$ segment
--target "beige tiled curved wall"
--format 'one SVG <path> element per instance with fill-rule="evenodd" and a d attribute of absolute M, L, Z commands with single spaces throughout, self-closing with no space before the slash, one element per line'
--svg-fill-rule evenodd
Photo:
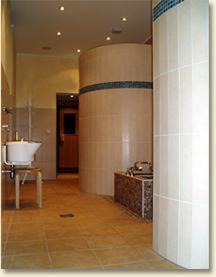
<path fill-rule="evenodd" d="M 170 9 L 153 22 L 153 38 L 154 46 L 153 50 L 154 72 L 154 166 L 153 233 L 153 249 L 164 257 L 184 267 L 194 269 L 206 269 L 209 265 L 209 144 L 209 88 L 208 81 L 209 60 L 208 46 L 209 42 L 208 27 L 209 16 L 208 11 L 208 1 L 200 0 L 184 0 L 183 2 Z"/>
<path fill-rule="evenodd" d="M 105 195 L 113 195 L 114 191 L 114 171 L 119 170 L 124 170 L 138 160 L 145 160 L 152 161 L 152 89 L 119 88 L 117 89 L 107 89 L 88 92 L 80 95 L 80 120 L 79 124 L 80 132 L 80 155 L 79 159 L 80 163 L 80 182 L 81 188 L 85 191 Z M 99 47 L 88 51 L 80 57 L 80 88 L 97 83 L 102 83 L 116 81 L 152 81 L 151 74 L 151 46 L 139 44 L 118 44 L 109 46 Z"/>

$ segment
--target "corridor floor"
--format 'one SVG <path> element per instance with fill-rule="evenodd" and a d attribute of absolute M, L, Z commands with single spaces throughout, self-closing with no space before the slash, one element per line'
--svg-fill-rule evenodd
<path fill-rule="evenodd" d="M 56 181 L 44 181 L 43 186 L 43 207 L 39 210 L 35 205 L 35 187 L 33 182 L 26 182 L 21 188 L 21 203 L 19 211 L 14 209 L 14 194 L 7 202 L 7 206 L 2 215 L 3 224 L 2 229 L 2 269 L 66 269 L 91 270 L 113 270 L 117 271 L 124 270 L 175 270 L 180 268 L 157 255 L 151 250 L 152 246 L 152 224 L 145 222 L 131 214 L 123 207 L 118 204 L 113 202 L 111 198 L 107 197 L 102 197 L 82 192 L 79 189 L 78 180 L 78 175 L 74 175 L 73 178 L 68 175 L 60 175 Z M 61 215 L 73 214 L 73 217 L 61 216 Z"/>

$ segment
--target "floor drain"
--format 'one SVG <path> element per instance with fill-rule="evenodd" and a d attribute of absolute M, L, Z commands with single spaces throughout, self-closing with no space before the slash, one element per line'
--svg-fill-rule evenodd
<path fill-rule="evenodd" d="M 74 215 L 72 214 L 60 214 L 60 217 L 66 218 L 70 217 L 74 217 Z"/>

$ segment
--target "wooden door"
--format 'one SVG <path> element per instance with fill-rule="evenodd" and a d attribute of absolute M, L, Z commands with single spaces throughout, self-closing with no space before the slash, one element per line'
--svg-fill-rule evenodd
<path fill-rule="evenodd" d="M 58 169 L 63 172 L 66 171 L 78 171 L 78 111 L 77 109 L 69 108 L 61 108 L 59 112 L 59 156 Z"/>

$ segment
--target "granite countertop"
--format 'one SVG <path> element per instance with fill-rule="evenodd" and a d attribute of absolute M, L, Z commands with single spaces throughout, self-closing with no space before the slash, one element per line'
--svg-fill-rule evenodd
<path fill-rule="evenodd" d="M 117 171 L 113 173 L 118 174 L 128 177 L 129 178 L 135 179 L 134 178 L 138 180 L 145 181 L 153 181 L 153 178 L 150 179 L 146 178 L 141 177 L 144 175 L 139 176 L 139 175 L 134 176 L 130 176 L 128 175 L 123 171 Z"/>

